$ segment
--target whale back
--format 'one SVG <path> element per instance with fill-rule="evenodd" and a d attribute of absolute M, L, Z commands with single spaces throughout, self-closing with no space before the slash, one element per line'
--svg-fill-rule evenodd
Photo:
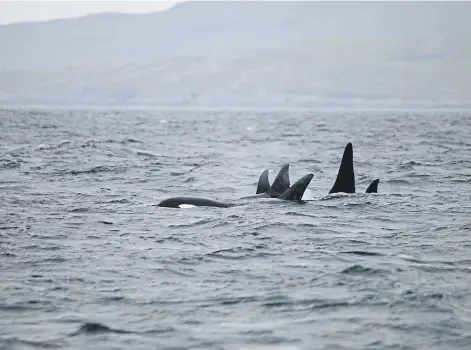
<path fill-rule="evenodd" d="M 225 203 L 203 198 L 189 197 L 173 197 L 164 200 L 158 204 L 159 207 L 178 208 L 203 207 L 202 206 L 227 208 L 232 206 L 232 204 Z"/>
<path fill-rule="evenodd" d="M 307 175 L 306 175 L 300 179 L 288 189 L 280 196 L 279 195 L 278 199 L 287 200 L 301 200 L 304 193 L 312 179 L 314 175 L 313 174 L 309 174 Z"/>

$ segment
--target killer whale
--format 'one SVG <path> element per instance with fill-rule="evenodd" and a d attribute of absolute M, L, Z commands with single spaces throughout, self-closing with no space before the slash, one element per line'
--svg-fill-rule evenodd
<path fill-rule="evenodd" d="M 377 190 L 380 179 L 376 179 L 369 185 L 365 193 L 377 193 Z"/>
<path fill-rule="evenodd" d="M 311 173 L 304 176 L 286 190 L 278 199 L 285 200 L 291 200 L 298 201 L 302 200 L 302 197 L 309 184 L 314 176 L 315 175 Z"/>
<path fill-rule="evenodd" d="M 289 172 L 289 164 L 284 164 L 280 170 L 273 184 L 270 186 L 268 178 L 268 170 L 264 170 L 260 176 L 257 186 L 256 194 L 251 196 L 241 198 L 241 199 L 262 198 L 273 198 L 283 200 L 287 200 L 300 201 L 314 174 L 307 174 L 290 187 Z M 355 179 L 353 165 L 353 146 L 349 142 L 345 148 L 335 182 L 328 194 L 343 192 L 344 193 L 355 193 Z M 158 204 L 159 207 L 180 208 L 202 207 L 204 206 L 226 208 L 238 205 L 234 203 L 227 203 L 204 198 L 192 197 L 173 197 L 164 200 Z M 367 188 L 366 193 L 377 193 L 377 188 L 379 183 L 379 179 L 375 179 Z"/>
<path fill-rule="evenodd" d="M 269 172 L 268 170 L 264 170 L 260 176 L 258 182 L 257 186 L 256 193 L 257 194 L 263 193 L 269 190 L 270 186 L 269 180 L 268 176 Z"/>
<path fill-rule="evenodd" d="M 330 194 L 343 192 L 344 193 L 356 193 L 355 182 L 355 178 L 353 164 L 353 148 L 352 143 L 348 143 L 345 148 L 342 158 L 341 162 L 335 182 L 329 193 Z M 379 179 L 375 179 L 369 186 L 366 191 L 366 193 L 377 193 L 377 189 L 379 181 Z"/>
<path fill-rule="evenodd" d="M 329 194 L 342 192 L 345 193 L 355 193 L 355 181 L 353 165 L 353 146 L 349 142 L 345 148 L 335 183 L 329 192 Z"/>
<path fill-rule="evenodd" d="M 225 203 L 221 202 L 204 198 L 190 197 L 173 197 L 164 200 L 158 204 L 159 207 L 180 208 L 203 207 L 205 206 L 227 208 L 232 206 L 235 204 Z"/>
<path fill-rule="evenodd" d="M 163 200 L 157 206 L 161 207 L 176 208 L 184 209 L 182 208 L 203 207 L 214 207 L 227 208 L 237 205 L 234 203 L 226 203 L 203 198 L 191 197 L 174 197 Z M 315 174 L 307 174 L 300 179 L 275 199 L 293 201 L 300 201 L 303 195 L 314 175 Z"/>
<path fill-rule="evenodd" d="M 277 198 L 281 196 L 290 186 L 289 171 L 289 164 L 284 164 L 281 168 L 276 177 L 271 187 L 268 180 L 268 170 L 265 170 L 261 175 L 258 182 L 256 194 L 250 196 L 242 197 L 242 199 L 263 198 Z"/>

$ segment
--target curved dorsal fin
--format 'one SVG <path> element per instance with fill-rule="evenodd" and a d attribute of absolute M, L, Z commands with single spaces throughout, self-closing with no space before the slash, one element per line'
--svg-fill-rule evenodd
<path fill-rule="evenodd" d="M 366 191 L 366 193 L 377 193 L 378 183 L 379 185 L 379 179 L 377 179 L 373 181 L 369 186 Z"/>
<path fill-rule="evenodd" d="M 314 175 L 313 174 L 310 174 L 306 175 L 300 179 L 288 189 L 280 196 L 279 195 L 278 199 L 287 200 L 301 200 L 304 193 L 307 187 L 312 179 Z"/>
<path fill-rule="evenodd" d="M 336 193 L 340 192 L 349 193 L 355 193 L 355 180 L 353 166 L 353 147 L 351 143 L 348 143 L 344 151 L 341 163 L 336 180 L 332 188 L 329 193 Z"/>
<path fill-rule="evenodd" d="M 263 193 L 267 191 L 270 187 L 270 185 L 268 175 L 268 170 L 264 170 L 260 176 L 257 187 L 256 194 Z"/>
<path fill-rule="evenodd" d="M 272 197 L 277 198 L 283 193 L 290 187 L 289 172 L 289 164 L 284 164 L 280 170 L 272 185 L 270 187 L 265 193 L 266 193 Z"/>

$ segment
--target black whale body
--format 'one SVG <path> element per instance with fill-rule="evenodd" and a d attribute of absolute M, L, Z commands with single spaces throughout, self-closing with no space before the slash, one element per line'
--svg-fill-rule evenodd
<path fill-rule="evenodd" d="M 284 164 L 280 170 L 272 185 L 270 187 L 268 176 L 268 170 L 264 170 L 260 176 L 257 186 L 256 194 L 241 199 L 264 198 L 275 198 L 283 200 L 301 200 L 303 195 L 314 174 L 309 174 L 297 181 L 294 185 L 290 186 L 289 173 L 289 164 Z M 348 143 L 345 148 L 335 182 L 328 194 L 344 192 L 342 193 L 355 193 L 355 179 L 353 165 L 353 147 L 351 143 Z M 199 207 L 216 207 L 227 208 L 237 205 L 233 203 L 226 203 L 204 198 L 192 197 L 174 197 L 163 200 L 158 206 L 162 207 L 178 208 Z M 375 179 L 367 188 L 366 193 L 377 193 L 379 179 Z"/>
<path fill-rule="evenodd" d="M 242 199 L 263 198 L 279 198 L 285 191 L 289 189 L 290 185 L 289 172 L 289 164 L 284 164 L 277 175 L 271 187 L 268 180 L 268 170 L 265 170 L 261 175 L 258 182 L 256 194 L 246 197 L 242 197 Z"/>
<path fill-rule="evenodd" d="M 173 197 L 164 200 L 157 205 L 160 207 L 179 208 L 198 207 L 203 206 L 227 208 L 236 205 L 234 204 L 225 203 L 203 198 L 191 197 Z M 282 200 L 295 201 L 300 201 L 307 187 L 312 179 L 314 175 L 312 174 L 307 174 L 290 187 L 276 199 Z"/>
<path fill-rule="evenodd" d="M 345 193 L 355 193 L 356 190 L 355 185 L 355 179 L 353 165 L 353 146 L 349 142 L 345 148 L 339 169 L 336 180 L 333 186 L 329 192 L 329 194 L 338 193 L 342 192 Z M 368 193 L 377 193 L 379 179 L 376 179 L 370 184 L 365 192 Z"/>
<path fill-rule="evenodd" d="M 182 208 L 191 206 L 198 207 L 216 207 L 227 208 L 233 206 L 234 204 L 225 203 L 209 199 L 193 197 L 173 197 L 164 200 L 158 204 L 159 207 Z"/>

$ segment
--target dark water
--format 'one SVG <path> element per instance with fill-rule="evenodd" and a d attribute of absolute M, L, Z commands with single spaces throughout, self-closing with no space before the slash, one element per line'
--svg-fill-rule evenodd
<path fill-rule="evenodd" d="M 69 110 L 0 110 L 0 349 L 471 349 L 471 140 L 471 113 L 465 112 L 245 112 Z M 162 199 L 177 195 L 194 195 L 228 201 L 255 193 L 257 179 L 263 169 L 271 168 L 270 181 L 284 162 L 290 162 L 292 183 L 310 171 L 316 174 L 304 196 L 306 203 L 246 202 L 232 208 L 167 209 L 154 206 Z M 380 178 L 379 194 L 326 197 L 334 180 L 346 142 L 353 142 L 357 189 L 361 193 L 374 178 Z"/>

